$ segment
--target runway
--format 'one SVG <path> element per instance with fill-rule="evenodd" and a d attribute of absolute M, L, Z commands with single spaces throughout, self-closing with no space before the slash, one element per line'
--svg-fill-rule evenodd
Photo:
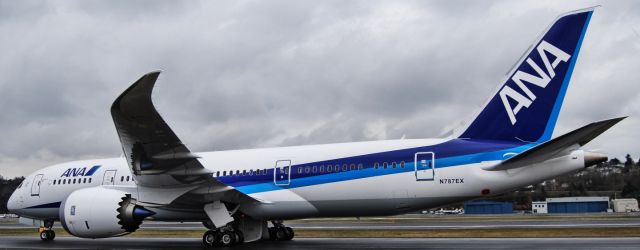
<path fill-rule="evenodd" d="M 636 249 L 640 242 L 640 238 L 457 238 L 441 239 L 419 238 L 392 239 L 386 238 L 344 238 L 338 239 L 318 238 L 316 239 L 295 239 L 289 242 L 257 242 L 236 246 L 231 249 L 515 249 L 525 247 L 529 249 Z M 0 248 L 5 249 L 133 249 L 202 249 L 200 238 L 133 238 L 127 237 L 91 240 L 67 237 L 62 237 L 50 242 L 43 242 L 35 237 L 0 237 Z"/>

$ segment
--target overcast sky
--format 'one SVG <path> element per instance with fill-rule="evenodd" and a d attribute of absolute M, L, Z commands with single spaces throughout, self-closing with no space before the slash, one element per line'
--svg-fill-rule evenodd
<path fill-rule="evenodd" d="M 558 14 L 603 3 L 592 18 L 554 135 L 559 135 L 593 121 L 624 115 L 631 116 L 588 145 L 588 149 L 599 149 L 615 157 L 623 157 L 628 152 L 636 159 L 640 154 L 640 37 L 640 1 L 243 1 L 0 1 L 0 160 L 0 175 L 7 177 L 27 174 L 42 167 L 71 160 L 120 156 L 121 149 L 109 112 L 110 105 L 119 94 L 142 75 L 157 68 L 163 70 L 153 97 L 161 114 L 186 145 L 193 151 L 201 151 L 389 139 L 437 137 L 466 119 L 486 101 L 521 54 Z"/>

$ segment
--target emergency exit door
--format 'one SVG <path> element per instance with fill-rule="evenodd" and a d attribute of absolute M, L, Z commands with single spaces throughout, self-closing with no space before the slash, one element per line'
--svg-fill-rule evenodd
<path fill-rule="evenodd" d="M 416 181 L 433 181 L 435 174 L 435 154 L 432 152 L 420 152 L 415 154 L 414 162 Z"/>
<path fill-rule="evenodd" d="M 43 174 L 39 174 L 35 176 L 31 187 L 31 196 L 39 196 L 40 192 L 41 184 L 42 184 Z"/>
<path fill-rule="evenodd" d="M 106 170 L 103 178 L 103 182 L 102 185 L 114 185 L 115 183 L 116 170 Z"/>

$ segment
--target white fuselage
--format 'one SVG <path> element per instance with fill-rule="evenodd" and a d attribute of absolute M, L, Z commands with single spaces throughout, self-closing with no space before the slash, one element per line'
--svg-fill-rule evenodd
<path fill-rule="evenodd" d="M 240 211 L 256 218 L 294 218 L 336 216 L 390 215 L 434 207 L 485 195 L 496 194 L 584 168 L 583 151 L 577 150 L 568 155 L 538 163 L 534 166 L 527 166 L 511 170 L 493 171 L 484 169 L 499 163 L 501 159 L 486 161 L 473 160 L 478 154 L 464 155 L 466 161 L 453 157 L 439 159 L 436 153 L 433 169 L 427 169 L 430 178 L 419 180 L 417 172 L 412 162 L 394 162 L 394 158 L 379 158 L 380 153 L 406 151 L 413 155 L 419 153 L 411 151 L 425 146 L 440 145 L 447 141 L 441 139 L 397 140 L 240 150 L 222 151 L 198 153 L 201 164 L 213 172 L 213 176 L 262 203 L 242 204 Z M 72 191 L 95 186 L 108 186 L 136 190 L 136 182 L 124 157 L 70 162 L 44 168 L 29 175 L 12 196 L 8 205 L 11 210 L 23 216 L 41 219 L 57 219 L 59 206 Z M 315 163 L 331 159 L 343 159 L 362 155 L 376 157 L 375 169 L 371 164 L 347 164 L 345 172 L 340 163 L 330 174 L 325 166 L 320 176 L 320 165 Z M 289 177 L 279 180 L 272 169 L 284 161 L 290 168 Z M 527 148 L 523 146 L 490 152 L 508 157 Z M 244 178 L 255 178 L 259 175 L 267 181 L 249 185 L 245 185 L 238 181 Z M 155 217 L 161 220 L 181 221 L 185 218 L 166 216 Z M 86 175 L 93 166 L 101 166 L 93 173 Z M 299 173 L 313 176 L 296 178 Z M 450 166 L 440 166 L 439 162 L 444 164 L 448 161 Z"/>

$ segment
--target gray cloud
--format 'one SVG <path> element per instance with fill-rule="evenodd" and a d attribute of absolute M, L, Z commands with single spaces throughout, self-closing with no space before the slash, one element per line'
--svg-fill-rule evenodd
<path fill-rule="evenodd" d="M 632 117 L 588 145 L 620 157 L 628 152 L 639 157 L 634 138 L 640 138 L 640 88 L 638 71 L 640 44 L 640 4 L 633 1 L 496 1 L 490 2 L 462 1 L 214 1 L 0 1 L 0 46 L 4 49 L 0 59 L 0 132 L 0 174 L 7 176 L 23 175 L 42 167 L 67 160 L 119 156 L 121 151 L 108 109 L 112 101 L 130 84 L 143 74 L 154 69 L 163 69 L 154 97 L 156 106 L 175 131 L 192 150 L 198 151 L 386 139 L 435 137 L 469 117 L 492 93 L 507 71 L 540 32 L 560 13 L 601 3 L 592 20 L 558 124 L 556 136 L 592 121 L 624 114 Z"/>

